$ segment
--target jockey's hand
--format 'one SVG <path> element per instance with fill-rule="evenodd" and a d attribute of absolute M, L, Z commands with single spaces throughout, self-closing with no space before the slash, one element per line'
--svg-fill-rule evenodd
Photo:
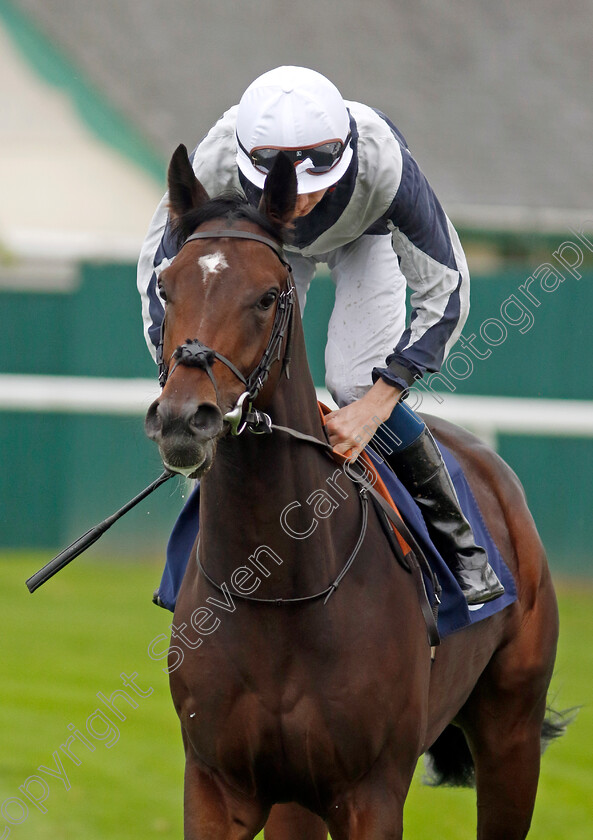
<path fill-rule="evenodd" d="M 344 407 L 326 415 L 326 429 L 329 441 L 336 452 L 349 458 L 355 460 L 370 440 L 378 425 L 388 419 L 404 391 L 395 386 L 390 385 L 380 378 L 362 398 Z"/>

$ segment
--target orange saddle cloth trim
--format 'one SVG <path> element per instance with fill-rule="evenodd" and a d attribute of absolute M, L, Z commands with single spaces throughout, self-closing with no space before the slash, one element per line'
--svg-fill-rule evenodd
<path fill-rule="evenodd" d="M 403 518 L 388 491 L 386 486 L 371 459 L 364 451 L 358 458 L 364 461 L 366 472 L 370 483 L 376 491 L 380 494 L 403 521 Z M 401 535 L 390 523 L 394 534 L 405 556 L 411 551 L 410 547 Z M 322 423 L 325 426 L 325 416 L 333 410 L 322 403 L 318 401 L 318 406 Z M 333 456 L 339 464 L 343 464 L 351 459 L 333 450 Z"/>

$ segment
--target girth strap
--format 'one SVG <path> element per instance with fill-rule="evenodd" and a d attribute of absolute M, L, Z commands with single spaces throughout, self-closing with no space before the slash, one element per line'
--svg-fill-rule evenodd
<path fill-rule="evenodd" d="M 404 558 L 409 565 L 417 591 L 420 605 L 427 628 L 430 643 L 433 648 L 441 644 L 437 623 L 438 606 L 441 602 L 440 597 L 442 589 L 427 560 L 408 528 L 392 507 L 386 501 L 373 487 L 368 487 L 373 499 L 393 526 L 402 536 L 412 549 Z M 431 607 L 429 597 L 425 587 L 423 569 L 431 582 L 435 597 L 435 606 Z"/>

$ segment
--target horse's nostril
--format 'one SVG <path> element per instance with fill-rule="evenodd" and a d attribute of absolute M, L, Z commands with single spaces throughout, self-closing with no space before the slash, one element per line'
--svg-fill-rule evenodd
<path fill-rule="evenodd" d="M 192 438 L 197 442 L 204 442 L 216 438 L 223 429 L 223 419 L 221 411 L 216 404 L 208 403 L 197 404 L 196 400 L 190 400 L 181 405 L 172 404 L 167 400 L 159 398 L 148 409 L 145 420 L 145 430 L 148 437 L 160 444 L 166 440 L 183 439 L 187 440 Z"/>
<path fill-rule="evenodd" d="M 217 405 L 209 403 L 202 403 L 195 412 L 190 422 L 190 427 L 198 436 L 207 439 L 215 438 L 222 430 L 223 420 L 222 414 Z"/>
<path fill-rule="evenodd" d="M 159 400 L 155 400 L 148 409 L 145 419 L 145 432 L 150 439 L 153 439 L 160 433 L 162 425 L 158 410 L 159 406 Z"/>

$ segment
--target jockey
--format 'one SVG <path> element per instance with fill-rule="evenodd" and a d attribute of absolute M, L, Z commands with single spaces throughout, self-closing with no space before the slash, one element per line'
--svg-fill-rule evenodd
<path fill-rule="evenodd" d="M 388 462 L 422 510 L 431 539 L 456 578 L 469 605 L 485 603 L 505 592 L 462 512 L 444 461 L 424 421 L 402 402 L 411 387 L 426 371 L 437 372 L 462 331 L 469 309 L 469 274 L 464 254 L 456 232 L 397 129 L 383 113 L 358 102 L 344 101 L 336 87 L 322 75 L 307 68 L 284 66 L 263 74 L 248 87 L 239 104 L 226 112 L 198 145 L 190 158 L 196 175 L 211 196 L 231 189 L 240 191 L 257 207 L 266 177 L 280 149 L 294 162 L 298 184 L 293 236 L 286 246 L 302 311 L 318 263 L 327 263 L 335 286 L 335 303 L 329 324 L 325 359 L 327 387 L 340 408 L 327 416 L 326 431 L 336 451 L 354 458 L 368 442 L 361 433 L 382 423 L 375 435 L 389 444 Z M 164 309 L 156 279 L 176 254 L 169 224 L 166 195 L 155 213 L 139 258 L 138 286 L 142 299 L 145 338 L 155 359 Z M 186 564 L 189 556 L 187 537 L 174 542 L 175 529 L 168 550 L 168 563 Z M 406 286 L 412 289 L 410 326 L 406 328 Z"/>

